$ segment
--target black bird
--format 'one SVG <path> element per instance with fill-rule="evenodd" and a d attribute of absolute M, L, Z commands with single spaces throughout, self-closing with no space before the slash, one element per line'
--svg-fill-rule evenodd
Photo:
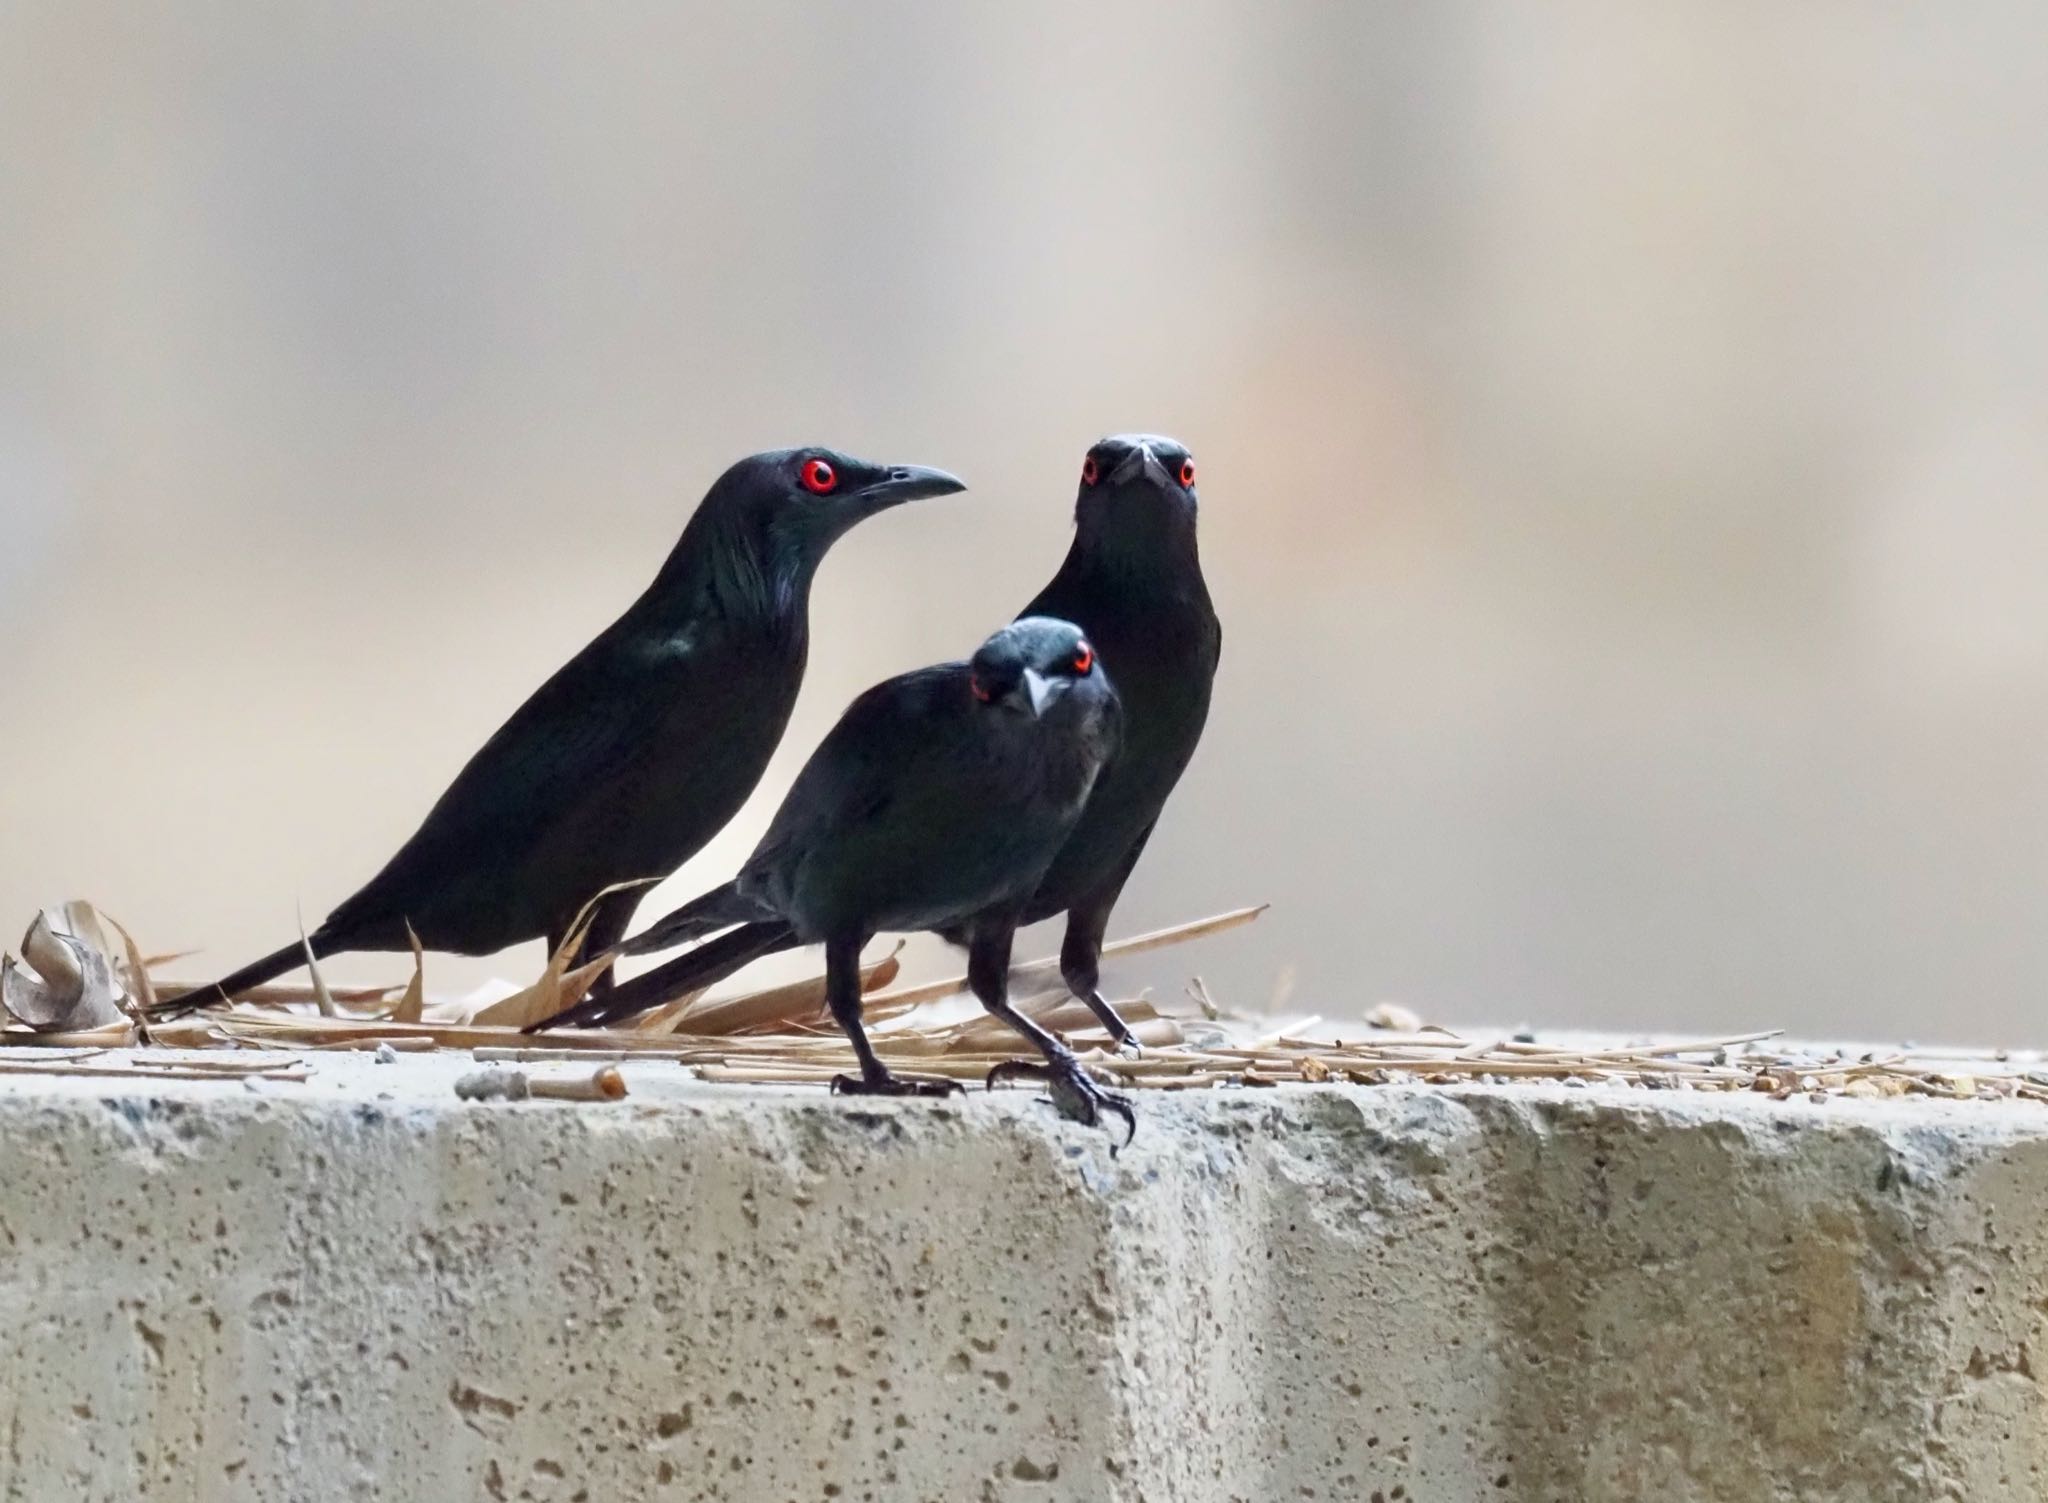
<path fill-rule="evenodd" d="M 956 1083 L 896 1076 L 877 1059 L 861 1026 L 859 953 L 875 932 L 936 930 L 959 933 L 969 950 L 970 987 L 987 1010 L 1026 1036 L 1045 1057 L 1045 1065 L 998 1068 L 1045 1077 L 1068 1114 L 1093 1123 L 1106 1108 L 1135 1125 L 1127 1104 L 1093 1084 L 1066 1046 L 1008 1005 L 1007 986 L 1012 938 L 1022 910 L 1072 831 L 1118 739 L 1118 698 L 1087 639 L 1069 622 L 1030 616 L 1001 629 L 968 662 L 943 664 L 893 678 L 857 698 L 804 766 L 757 848 L 734 880 L 685 905 L 625 949 L 663 946 L 731 925 L 785 926 L 795 943 L 826 946 L 828 1004 L 853 1045 L 862 1073 L 835 1079 L 836 1091 L 871 1094 L 921 1094 L 957 1089 Z M 622 987 L 552 1020 L 552 1024 L 608 1022 Z"/>
<path fill-rule="evenodd" d="M 714 483 L 649 587 L 626 612 L 540 687 L 466 764 L 411 838 L 370 882 L 336 908 L 308 938 L 313 954 L 408 948 L 408 924 L 426 948 L 480 955 L 540 936 L 556 949 L 586 903 L 617 883 L 641 884 L 605 896 L 595 908 L 581 952 L 599 955 L 623 934 L 647 884 L 669 874 L 725 825 L 754 788 L 785 729 L 805 671 L 813 574 L 832 543 L 861 520 L 903 502 L 961 491 L 963 483 L 940 469 L 872 464 L 831 450 L 808 448 L 761 453 L 737 462 Z M 170 1011 L 231 997 L 304 962 L 296 942 L 167 1004 Z"/>
<path fill-rule="evenodd" d="M 1103 439 L 1089 450 L 1082 464 L 1073 544 L 1059 571 L 1023 612 L 1074 621 L 1087 634 L 1118 687 L 1123 713 L 1122 746 L 1101 776 L 1079 822 L 1022 911 L 1027 924 L 1065 912 L 1069 918 L 1061 952 L 1062 978 L 1122 1046 L 1133 1035 L 1099 991 L 1100 953 L 1110 914 L 1204 729 L 1221 648 L 1221 629 L 1209 597 L 1198 558 L 1196 468 L 1188 449 L 1169 437 L 1126 435 Z M 797 943 L 787 926 L 759 922 L 742 927 L 621 984 L 610 996 L 610 1016 L 621 1017 L 718 981 L 758 957 Z M 690 938 L 663 923 L 634 940 L 629 952 L 642 953 Z M 953 929 L 946 937 L 967 944 L 966 932 Z"/>
<path fill-rule="evenodd" d="M 1075 538 L 1058 572 L 1024 610 L 1073 620 L 1088 634 L 1117 684 L 1124 711 L 1124 737 L 1118 753 L 1103 773 L 1079 824 L 1041 881 L 1023 916 L 1026 924 L 1066 912 L 1067 924 L 1060 955 L 1062 976 L 1070 991 L 1090 1008 L 1119 1045 L 1135 1043 L 1129 1029 L 1099 991 L 1100 956 L 1109 917 L 1204 729 L 1221 650 L 1221 627 L 1208 593 L 1198 557 L 1196 465 L 1185 445 L 1157 435 L 1124 435 L 1101 440 L 1084 457 L 1077 500 Z"/>

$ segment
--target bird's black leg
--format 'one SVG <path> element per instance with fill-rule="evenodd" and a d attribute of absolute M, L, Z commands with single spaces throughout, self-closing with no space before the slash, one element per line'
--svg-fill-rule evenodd
<path fill-rule="evenodd" d="M 572 965 L 579 966 L 587 963 L 615 947 L 623 937 L 639 904 L 649 889 L 646 884 L 614 891 L 598 901 Z M 607 969 L 593 981 L 588 995 L 603 996 L 614 986 L 614 970 Z M 551 955 L 561 940 L 551 936 Z"/>
<path fill-rule="evenodd" d="M 1134 1033 L 1098 989 L 1100 957 L 1109 917 L 1124 884 L 1137 862 L 1151 831 L 1148 826 L 1108 880 L 1070 908 L 1060 958 L 1062 978 L 1073 995 L 1087 1005 L 1108 1032 L 1118 1048 L 1137 1052 L 1139 1047 Z"/>
<path fill-rule="evenodd" d="M 1019 1077 L 1044 1081 L 1061 1115 L 1090 1126 L 1099 1126 L 1104 1111 L 1120 1115 L 1127 1124 L 1126 1147 L 1135 1135 L 1135 1114 L 1128 1099 L 1103 1090 L 1084 1070 L 1072 1052 L 1053 1035 L 1016 1010 L 1007 1001 L 1007 981 L 1014 925 L 1003 925 L 999 930 L 977 930 L 970 944 L 969 985 L 986 1010 L 1027 1038 L 1045 1057 L 1044 1064 L 1008 1060 L 991 1069 L 985 1082 L 990 1090 L 1003 1080 Z"/>
<path fill-rule="evenodd" d="M 831 1084 L 833 1094 L 942 1096 L 959 1092 L 963 1087 L 955 1080 L 893 1074 L 877 1057 L 862 1026 L 862 1001 L 859 957 L 865 936 L 828 940 L 827 945 L 827 1001 L 831 1013 L 847 1035 L 861 1067 L 860 1076 L 836 1075 Z"/>

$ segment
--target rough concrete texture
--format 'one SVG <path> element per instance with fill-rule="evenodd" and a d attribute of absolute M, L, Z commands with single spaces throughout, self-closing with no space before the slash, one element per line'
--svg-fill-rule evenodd
<path fill-rule="evenodd" d="M 1247 1500 L 2034 1500 L 2043 1495 L 2048 1425 L 2033 1364 L 2048 1300 L 2048 1110 L 2019 1104 L 1770 1100 L 1605 1088 L 1320 1088 L 1143 1096 L 1136 1145 L 1113 1162 L 1105 1136 L 1060 1122 L 1022 1093 L 944 1102 L 850 1103 L 813 1091 L 701 1087 L 671 1064 L 627 1065 L 632 1098 L 616 1105 L 458 1104 L 449 1086 L 467 1058 L 321 1056 L 304 1086 L 1 1080 L 0 1497 L 12 1500 L 935 1500 Z"/>

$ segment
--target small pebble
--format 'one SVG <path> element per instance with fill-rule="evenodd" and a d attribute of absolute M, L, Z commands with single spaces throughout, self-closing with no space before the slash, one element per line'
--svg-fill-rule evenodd
<path fill-rule="evenodd" d="M 1532 1044 L 1536 1042 L 1536 1035 L 1532 1029 L 1525 1026 L 1516 1030 L 1512 1036 L 1512 1041 L 1525 1044 Z"/>
<path fill-rule="evenodd" d="M 398 1053 L 388 1042 L 378 1043 L 374 1057 L 377 1064 L 390 1064 L 398 1061 Z"/>
<path fill-rule="evenodd" d="M 1560 1083 L 1567 1088 L 1584 1088 L 1589 1084 L 1585 1079 L 1575 1075 L 1566 1075 Z"/>

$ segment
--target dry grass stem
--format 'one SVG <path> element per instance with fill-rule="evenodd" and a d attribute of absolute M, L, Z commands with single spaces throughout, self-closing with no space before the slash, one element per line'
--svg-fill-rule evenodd
<path fill-rule="evenodd" d="M 306 1067 L 287 1053 L 386 1047 L 404 1052 L 467 1049 L 484 1065 L 579 1062 L 597 1072 L 570 1080 L 529 1080 L 518 1070 L 498 1070 L 479 1089 L 508 1090 L 517 1075 L 531 1096 L 608 1101 L 624 1093 L 616 1064 L 665 1062 L 715 1082 L 819 1086 L 856 1067 L 850 1047 L 826 1014 L 822 974 L 728 998 L 685 997 L 621 1028 L 524 1034 L 520 1029 L 580 1001 L 613 957 L 571 968 L 590 916 L 587 909 L 532 986 L 488 1004 L 431 999 L 417 942 L 410 981 L 390 1004 L 393 987 L 330 991 L 314 966 L 310 985 L 261 987 L 242 999 L 152 1027 L 146 1037 L 165 1052 L 101 1057 L 139 1039 L 125 1017 L 93 1028 L 0 1029 L 0 1045 L 30 1046 L 0 1054 L 0 1074 L 63 1074 L 138 1080 L 304 1080 Z M 1909 1095 L 1944 1101 L 2015 1101 L 2048 1105 L 2048 1068 L 1960 1053 L 1846 1052 L 1788 1046 L 1778 1030 L 1622 1046 L 1461 1035 L 1390 1008 L 1379 1014 L 1384 1027 L 1335 1028 L 1318 1018 L 1248 1017 L 1218 1003 L 1198 978 L 1171 1012 L 1140 996 L 1117 1004 L 1144 1052 L 1117 1054 L 1091 1012 L 1056 983 L 1057 961 L 1050 957 L 1019 964 L 1012 972 L 1019 1010 L 1070 1041 L 1088 1068 L 1108 1080 L 1144 1090 L 1408 1083 L 1461 1086 L 1530 1082 L 1762 1094 L 1779 1101 L 1876 1100 Z M 954 998 L 965 977 L 891 990 L 900 968 L 894 951 L 862 969 L 865 1008 L 877 1054 L 898 1068 L 974 1084 L 996 1064 L 1030 1052 L 1012 1030 Z M 106 971 L 130 1006 L 190 987 L 152 978 L 151 968 L 179 957 L 147 958 L 127 931 L 107 918 L 118 948 L 86 904 L 54 912 L 35 943 L 61 986 Z M 1250 923 L 1264 910 L 1248 906 L 1107 945 L 1108 957 L 1154 950 Z M 250 1059 L 194 1055 L 194 1051 L 260 1051 Z"/>

